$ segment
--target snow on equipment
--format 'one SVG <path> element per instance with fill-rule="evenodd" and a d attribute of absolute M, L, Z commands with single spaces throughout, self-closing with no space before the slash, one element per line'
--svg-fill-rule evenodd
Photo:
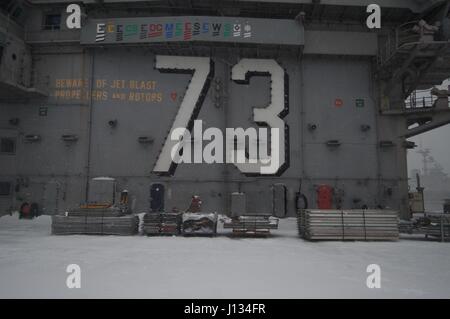
<path fill-rule="evenodd" d="M 195 235 L 213 236 L 217 234 L 217 227 L 218 217 L 217 213 L 209 213 L 201 212 L 201 208 L 202 202 L 199 196 L 195 195 L 192 198 L 190 206 L 186 212 L 182 216 L 182 233 L 184 236 Z"/>
<path fill-rule="evenodd" d="M 298 214 L 298 227 L 300 236 L 305 239 L 310 240 L 352 240 L 373 241 L 377 240 L 388 241 L 398 240 L 399 235 L 398 216 L 397 212 L 388 210 L 309 210 L 301 210 Z"/>
<path fill-rule="evenodd" d="M 115 179 L 107 177 L 99 177 L 91 180 L 89 190 L 89 202 L 76 209 L 70 211 L 63 215 L 58 215 L 52 216 L 52 234 L 57 235 L 84 234 L 109 235 L 133 235 L 138 233 L 139 223 L 139 217 L 131 215 L 131 210 L 128 191 L 124 190 L 120 193 L 119 202 L 116 204 L 116 183 Z"/>
<path fill-rule="evenodd" d="M 193 213 L 187 212 L 182 215 L 182 232 L 184 236 L 191 235 L 208 235 L 212 236 L 217 234 L 217 224 L 218 218 L 217 213 L 201 213 L 203 212 Z"/>

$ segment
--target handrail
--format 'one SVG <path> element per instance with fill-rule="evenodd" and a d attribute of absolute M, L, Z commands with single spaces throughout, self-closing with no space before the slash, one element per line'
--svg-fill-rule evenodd
<path fill-rule="evenodd" d="M 413 27 L 419 23 L 419 20 L 414 20 L 402 24 L 387 34 L 387 38 L 384 44 L 380 45 L 379 53 L 377 58 L 379 65 L 382 65 L 394 55 L 396 51 L 400 49 L 403 45 L 408 44 L 413 44 L 419 42 L 423 38 L 424 34 L 422 28 L 420 28 L 420 32 L 418 33 L 413 30 Z"/>
<path fill-rule="evenodd" d="M 412 20 L 414 21 L 410 21 L 402 24 L 395 29 L 400 29 L 404 27 L 405 26 L 410 25 L 414 25 L 418 24 L 420 20 Z"/>
<path fill-rule="evenodd" d="M 431 96 L 416 97 L 412 99 L 411 95 L 405 102 L 405 107 L 408 109 L 427 108 L 432 108 L 436 99 Z"/>
<path fill-rule="evenodd" d="M 427 90 L 417 90 L 412 93 L 405 101 L 405 109 L 425 109 L 434 107 L 435 105 L 436 100 L 438 100 L 438 97 L 432 94 L 431 93 L 431 89 Z M 450 98 L 449 100 L 449 108 L 450 106 Z M 420 95 L 419 97 L 417 94 L 418 92 Z"/>

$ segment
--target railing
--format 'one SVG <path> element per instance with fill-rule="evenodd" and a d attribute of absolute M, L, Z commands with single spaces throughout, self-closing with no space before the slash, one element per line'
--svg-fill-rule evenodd
<path fill-rule="evenodd" d="M 405 108 L 409 109 L 426 108 L 432 108 L 436 99 L 431 96 L 416 97 L 412 99 L 411 95 L 405 102 Z"/>
<path fill-rule="evenodd" d="M 423 28 L 420 28 L 418 32 L 413 31 L 414 26 L 418 25 L 419 21 L 410 21 L 399 26 L 395 31 L 396 42 L 397 44 L 397 48 L 399 48 L 403 45 L 409 43 L 419 42 L 423 37 L 424 35 Z"/>
<path fill-rule="evenodd" d="M 434 95 L 431 94 L 431 90 L 415 90 L 405 101 L 405 108 L 409 110 L 416 109 L 423 109 L 432 108 L 438 98 Z M 450 98 L 449 100 L 449 108 L 450 106 Z"/>
<path fill-rule="evenodd" d="M 419 33 L 413 32 L 413 27 L 417 25 L 419 21 L 411 21 L 401 25 L 391 32 L 387 34 L 385 43 L 380 45 L 377 59 L 379 66 L 383 64 L 393 56 L 403 45 L 408 44 L 416 43 L 420 41 L 423 37 L 423 30 L 421 27 Z"/>

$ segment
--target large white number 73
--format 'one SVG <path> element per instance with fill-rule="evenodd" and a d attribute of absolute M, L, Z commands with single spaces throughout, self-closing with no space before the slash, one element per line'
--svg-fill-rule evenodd
<path fill-rule="evenodd" d="M 214 74 L 214 66 L 210 58 L 206 57 L 165 56 L 161 55 L 156 55 L 156 67 L 160 72 L 175 73 L 189 73 L 193 74 L 192 78 L 189 84 L 183 100 L 173 123 L 171 130 L 166 138 L 164 145 L 154 167 L 153 172 L 161 174 L 167 174 L 172 175 L 176 169 L 177 163 L 172 160 L 172 149 L 180 141 L 175 141 L 171 139 L 171 132 L 177 128 L 185 128 L 190 131 L 198 114 Z"/>
<path fill-rule="evenodd" d="M 271 103 L 266 108 L 253 108 L 253 120 L 260 125 L 268 126 L 271 128 L 270 155 L 262 155 L 261 152 L 262 145 L 267 144 L 267 134 L 263 140 L 259 139 L 259 159 L 253 159 L 248 163 L 235 163 L 240 171 L 246 174 L 279 175 L 289 166 L 286 147 L 288 135 L 288 127 L 282 119 L 288 113 L 288 93 L 287 95 L 288 84 L 287 77 L 284 70 L 275 60 L 269 59 L 242 59 L 239 63 L 234 66 L 232 70 L 232 79 L 238 83 L 249 83 L 251 75 L 266 75 L 271 77 Z M 238 145 L 237 151 L 244 151 L 243 147 Z M 226 142 L 234 144 L 234 140 L 230 140 Z"/>
<path fill-rule="evenodd" d="M 267 133 L 265 137 L 260 136 L 259 145 L 259 159 L 252 159 L 247 163 L 234 163 L 242 173 L 249 174 L 280 175 L 288 166 L 288 159 L 286 147 L 288 135 L 288 127 L 282 119 L 288 113 L 288 101 L 286 75 L 283 68 L 278 65 L 276 61 L 268 59 L 243 59 L 232 68 L 232 79 L 238 83 L 248 83 L 251 75 L 267 75 L 271 77 L 271 104 L 264 108 L 253 108 L 254 121 L 260 125 L 265 125 L 271 127 L 270 156 L 262 155 L 261 146 L 268 143 Z M 193 75 L 175 119 L 154 167 L 153 172 L 172 175 L 178 163 L 172 159 L 172 151 L 176 145 L 180 145 L 180 141 L 170 139 L 172 131 L 179 128 L 191 130 L 195 119 L 198 114 L 214 74 L 214 65 L 210 58 L 203 57 L 165 56 L 157 55 L 155 68 L 161 72 L 178 73 L 192 73 Z M 235 140 L 226 140 L 229 145 L 226 149 L 234 149 Z M 245 152 L 245 147 L 238 145 L 236 151 Z M 234 156 L 234 151 L 227 155 L 227 161 Z"/>

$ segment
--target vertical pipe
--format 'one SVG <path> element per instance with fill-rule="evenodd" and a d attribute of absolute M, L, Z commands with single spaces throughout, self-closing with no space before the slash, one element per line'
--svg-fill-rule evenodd
<path fill-rule="evenodd" d="M 380 139 L 380 123 L 381 119 L 379 111 L 381 108 L 381 102 L 382 96 L 380 88 L 381 83 L 378 81 L 376 79 L 373 75 L 374 74 L 373 65 L 369 65 L 369 71 L 371 75 L 369 82 L 371 85 L 370 91 L 372 100 L 375 106 L 373 109 L 375 121 L 375 140 L 376 146 Z M 381 177 L 382 175 L 380 150 L 376 147 L 376 183 L 377 195 L 376 200 L 378 205 L 381 205 Z"/>
<path fill-rule="evenodd" d="M 94 86 L 95 62 L 95 49 L 92 49 L 91 62 L 90 86 L 89 89 L 89 102 L 88 107 L 89 105 L 88 126 L 88 131 L 87 138 L 88 136 L 87 147 L 86 173 L 86 184 L 85 191 L 86 189 L 85 198 L 86 203 L 88 202 L 90 173 L 91 157 L 92 132 L 92 128 L 93 106 L 93 98 L 92 93 Z"/>
<path fill-rule="evenodd" d="M 305 103 L 304 91 L 305 93 L 304 86 L 304 64 L 301 55 L 298 58 L 299 76 L 300 82 L 299 95 L 300 93 L 299 101 L 300 105 L 299 112 L 299 122 L 300 126 L 299 130 L 300 134 L 300 159 L 301 163 L 300 164 L 299 189 L 298 191 L 303 193 L 302 186 L 304 185 L 303 180 L 306 176 L 305 167 L 305 144 L 304 140 L 305 132 Z M 294 217 L 297 213 L 297 210 L 294 211 Z"/>

